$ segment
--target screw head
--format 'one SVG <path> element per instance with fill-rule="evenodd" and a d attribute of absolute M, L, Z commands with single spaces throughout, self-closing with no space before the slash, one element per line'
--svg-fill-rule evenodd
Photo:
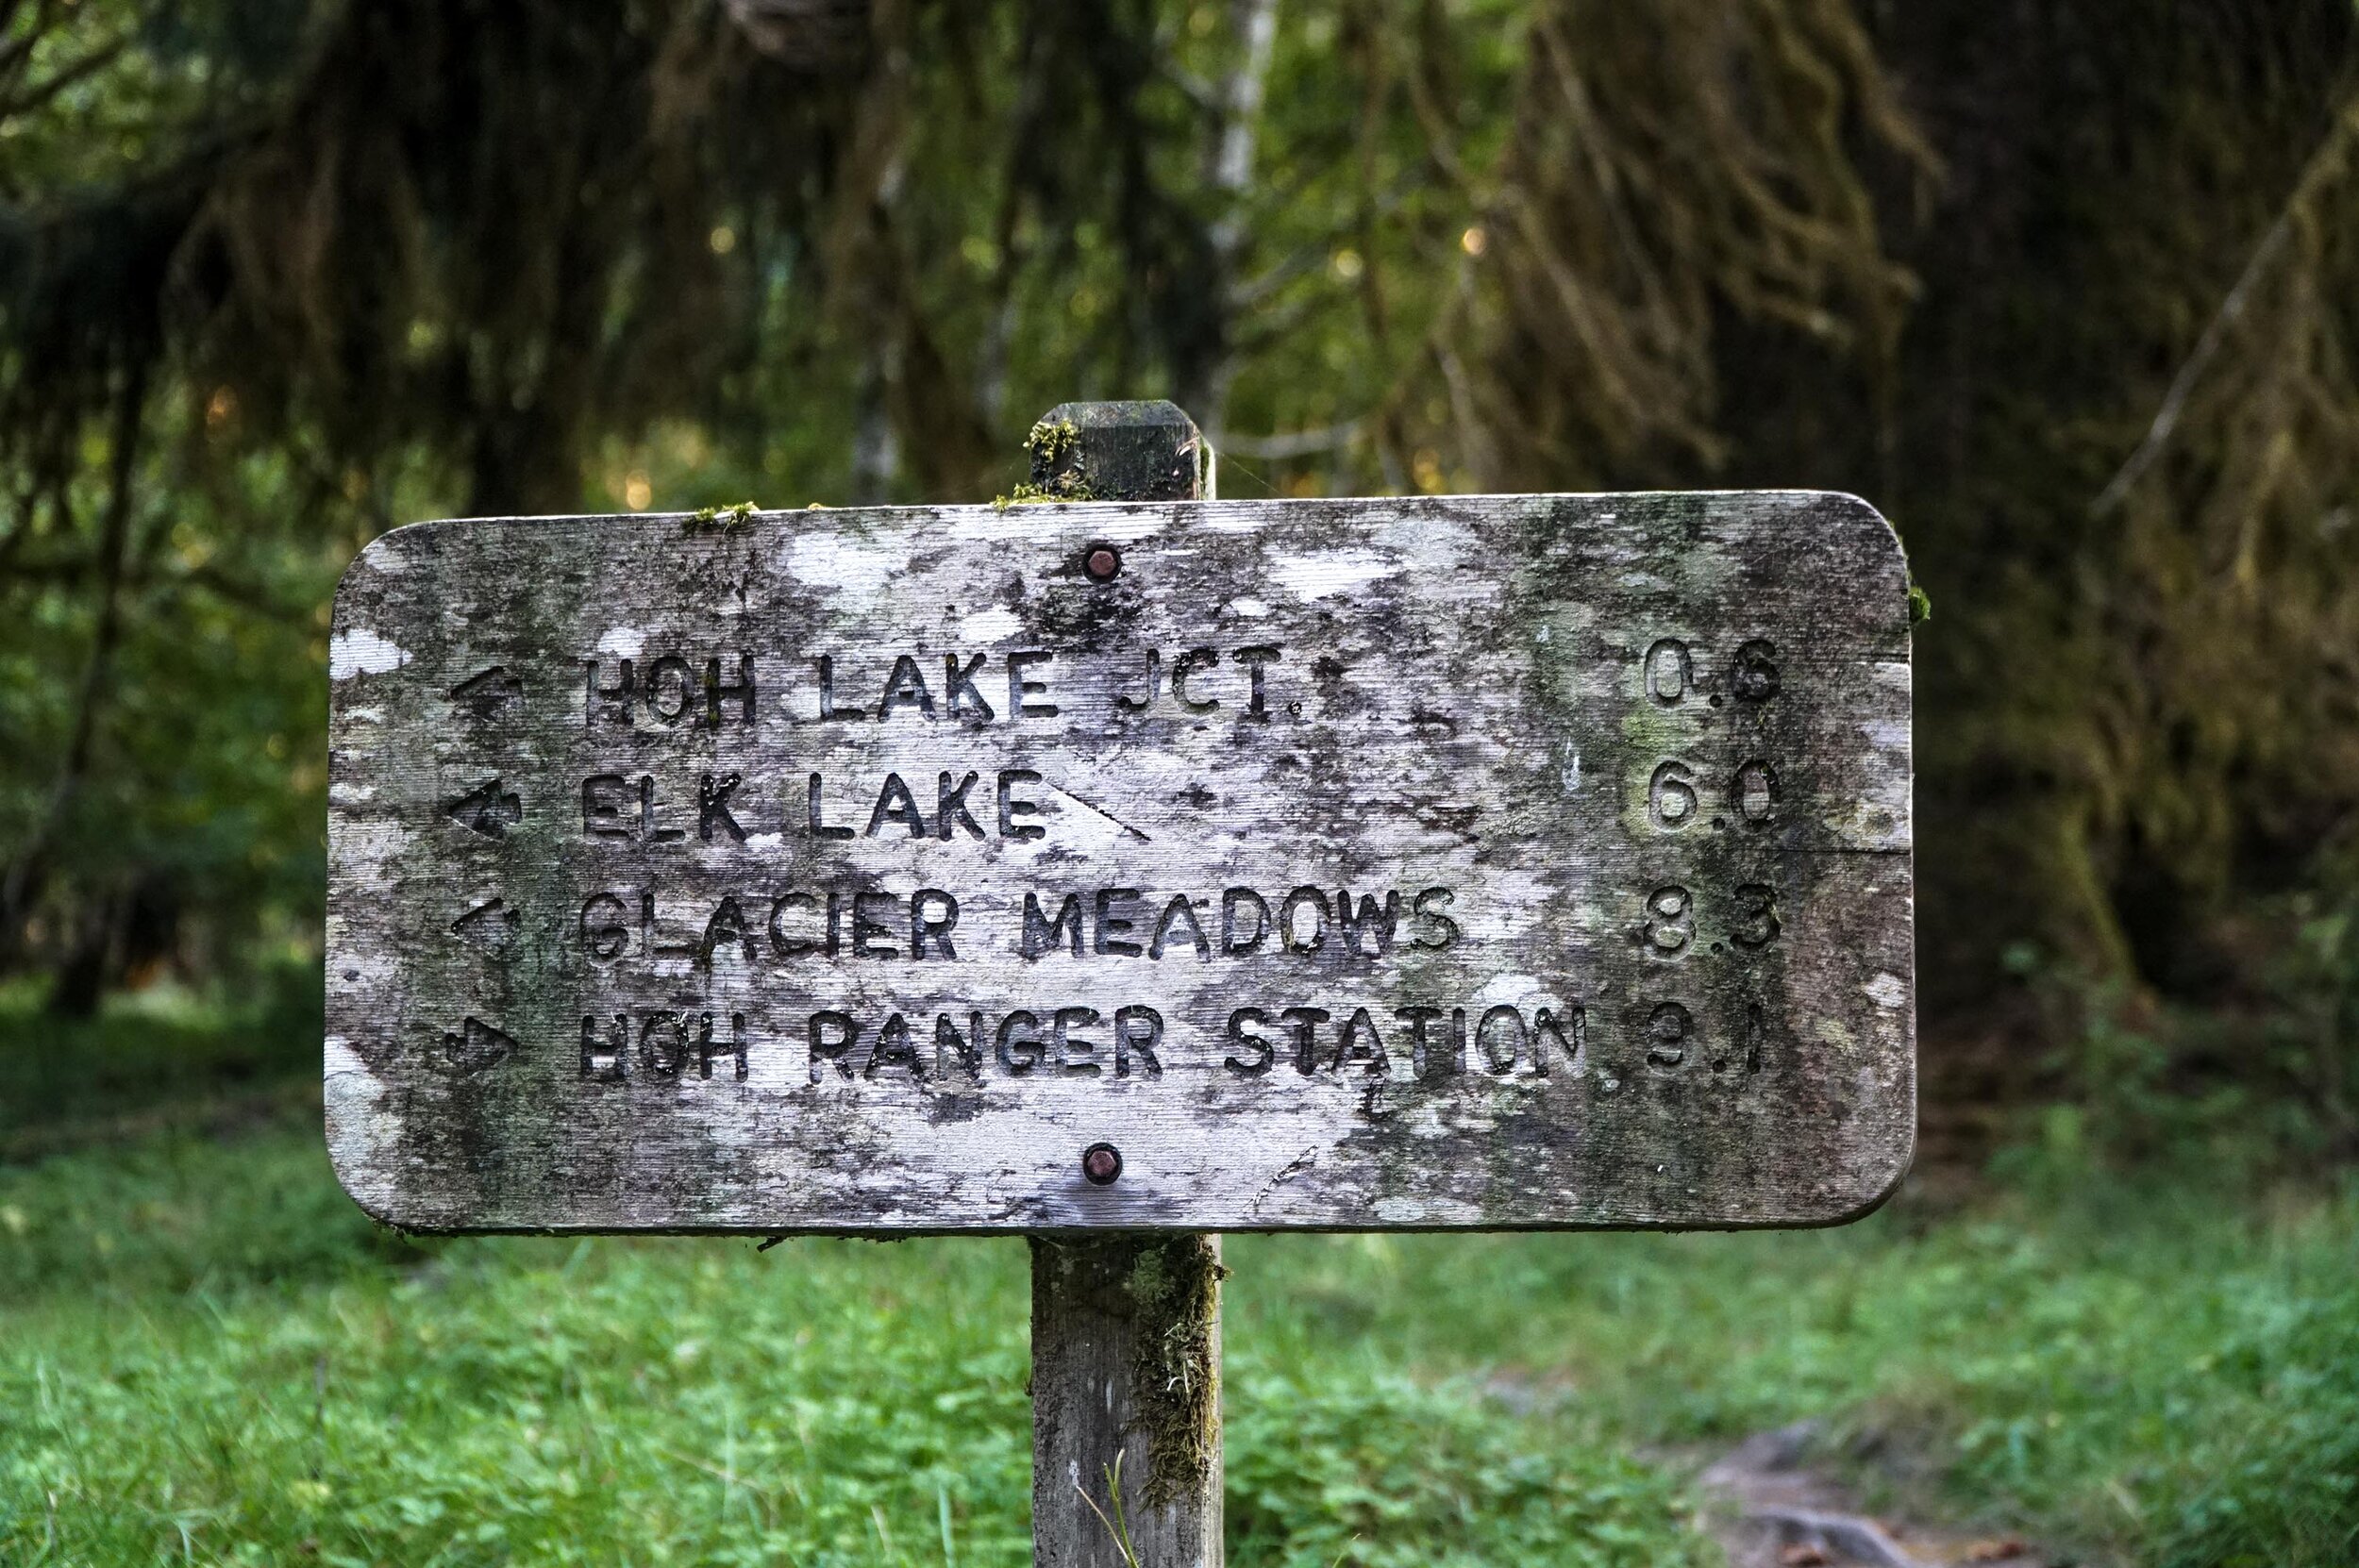
<path fill-rule="evenodd" d="M 1122 563 L 1119 552 L 1112 546 L 1101 544 L 1091 548 L 1087 553 L 1083 562 L 1085 574 L 1094 581 L 1109 582 L 1120 574 Z"/>
<path fill-rule="evenodd" d="M 1081 1163 L 1083 1176 L 1092 1185 L 1104 1186 L 1113 1184 L 1120 1176 L 1124 1164 L 1119 1152 L 1112 1143 L 1099 1143 L 1091 1145 L 1083 1151 Z"/>

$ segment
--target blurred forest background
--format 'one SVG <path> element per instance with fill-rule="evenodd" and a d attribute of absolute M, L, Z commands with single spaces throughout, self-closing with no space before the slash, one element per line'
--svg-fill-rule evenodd
<path fill-rule="evenodd" d="M 2359 64 L 2351 0 L 0 0 L 0 985 L 18 1013 L 6 1130 L 189 1075 L 316 1074 L 327 597 L 345 560 L 394 524 L 446 514 L 981 500 L 1011 488 L 1030 421 L 1065 398 L 1170 395 L 1212 432 L 1228 496 L 1709 486 L 1846 488 L 1895 519 L 1934 613 L 1917 636 L 1921 969 L 1929 1149 L 1977 1152 L 2033 1104 L 2049 1137 L 2136 1153 L 2221 1132 L 2300 1161 L 2359 1150 Z M 246 1022 L 176 1035 L 162 997 L 198 998 Z"/>

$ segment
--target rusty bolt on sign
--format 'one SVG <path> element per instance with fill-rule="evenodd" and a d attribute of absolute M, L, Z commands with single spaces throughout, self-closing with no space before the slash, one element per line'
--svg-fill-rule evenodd
<path fill-rule="evenodd" d="M 1087 1147 L 1082 1156 L 1082 1173 L 1091 1184 L 1101 1186 L 1112 1185 L 1119 1176 L 1124 1166 L 1119 1151 L 1111 1143 L 1099 1143 Z"/>
<path fill-rule="evenodd" d="M 1122 563 L 1119 552 L 1110 545 L 1098 545 L 1089 550 L 1084 560 L 1084 572 L 1092 579 L 1100 583 L 1110 581 L 1120 573 Z"/>

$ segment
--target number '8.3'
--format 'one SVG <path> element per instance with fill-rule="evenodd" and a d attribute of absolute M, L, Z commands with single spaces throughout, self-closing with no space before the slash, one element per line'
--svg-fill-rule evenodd
<path fill-rule="evenodd" d="M 1632 936 L 1647 953 L 1659 958 L 1676 958 L 1689 951 L 1696 938 L 1697 900 L 1684 886 L 1673 884 L 1655 888 L 1644 896 L 1641 919 Z M 1736 887 L 1726 920 L 1727 940 L 1742 949 L 1758 950 L 1773 941 L 1782 928 L 1776 911 L 1776 890 L 1767 883 L 1748 882 Z"/>

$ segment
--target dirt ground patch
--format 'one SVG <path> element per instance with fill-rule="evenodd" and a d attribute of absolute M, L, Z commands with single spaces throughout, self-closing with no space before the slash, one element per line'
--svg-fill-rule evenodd
<path fill-rule="evenodd" d="M 2006 1568 L 2065 1568 L 2066 1561 L 2018 1537 L 1961 1531 L 1920 1520 L 1864 1514 L 1848 1488 L 1808 1462 L 1816 1426 L 1807 1422 L 1755 1435 L 1705 1465 L 1697 1475 L 1707 1526 L 1725 1548 L 1732 1568 L 1947 1568 L 1988 1564 Z"/>

